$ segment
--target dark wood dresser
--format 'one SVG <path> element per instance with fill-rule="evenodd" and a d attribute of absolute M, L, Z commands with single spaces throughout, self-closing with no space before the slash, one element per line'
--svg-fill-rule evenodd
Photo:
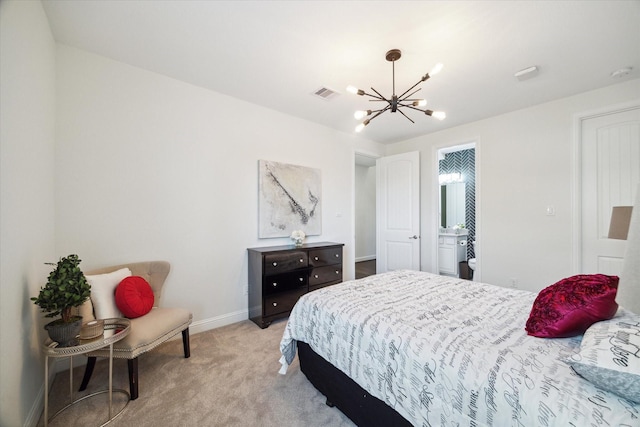
<path fill-rule="evenodd" d="M 327 242 L 303 244 L 300 248 L 292 245 L 254 248 L 248 248 L 248 292 L 249 314 L 250 319 L 263 329 L 269 326 L 274 319 L 287 317 L 300 296 L 308 292 L 330 285 L 342 282 L 343 258 L 343 248 L 344 244 Z"/>

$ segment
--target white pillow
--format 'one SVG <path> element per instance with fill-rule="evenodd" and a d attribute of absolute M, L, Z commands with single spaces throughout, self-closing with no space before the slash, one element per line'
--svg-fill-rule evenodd
<path fill-rule="evenodd" d="M 118 285 L 123 279 L 132 275 L 131 271 L 127 268 L 124 268 L 110 273 L 97 275 L 86 275 L 87 280 L 91 286 L 91 301 L 94 307 L 96 319 L 119 318 L 124 317 L 117 307 L 115 299 L 115 290 Z"/>
<path fill-rule="evenodd" d="M 640 317 L 627 311 L 621 316 L 617 316 L 610 320 L 598 322 L 589 327 L 583 337 L 580 348 L 580 352 L 570 357 L 567 361 L 579 375 L 601 388 L 612 392 L 630 401 L 640 403 Z"/>

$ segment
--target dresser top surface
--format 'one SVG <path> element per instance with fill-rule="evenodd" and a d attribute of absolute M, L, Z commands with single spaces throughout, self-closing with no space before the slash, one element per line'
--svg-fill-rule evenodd
<path fill-rule="evenodd" d="M 264 247 L 248 248 L 249 251 L 264 253 L 282 251 L 287 250 L 291 250 L 318 249 L 330 247 L 340 246 L 344 246 L 344 243 L 326 242 L 316 242 L 304 244 L 298 248 L 294 244 L 275 246 Z"/>

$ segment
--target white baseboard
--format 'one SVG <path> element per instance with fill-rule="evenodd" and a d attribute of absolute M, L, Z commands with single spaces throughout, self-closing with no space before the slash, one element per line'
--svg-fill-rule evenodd
<path fill-rule="evenodd" d="M 236 312 L 228 313 L 217 317 L 200 320 L 192 323 L 190 327 L 190 334 L 202 332 L 243 321 L 248 319 L 248 310 L 242 310 Z M 176 336 L 180 338 L 180 335 Z"/>
<path fill-rule="evenodd" d="M 40 418 L 43 414 L 44 408 L 44 383 L 43 383 L 37 396 L 27 416 L 23 425 L 25 427 L 36 427 Z M 49 381 L 50 385 L 52 382 L 52 377 Z"/>
<path fill-rule="evenodd" d="M 44 393 L 50 390 L 44 390 L 45 386 L 44 382 L 43 382 L 38 393 L 24 422 L 23 427 L 36 427 L 40 419 L 44 412 Z M 59 363 L 61 359 L 56 359 L 52 358 L 49 362 L 48 379 L 49 388 L 51 388 L 56 374 Z"/>
<path fill-rule="evenodd" d="M 203 332 L 221 327 L 249 319 L 248 318 L 248 310 L 241 310 L 241 311 L 229 313 L 215 317 L 192 322 L 189 328 L 189 334 L 192 335 L 198 333 Z M 177 334 L 168 341 L 177 340 L 182 340 L 182 334 Z"/>
<path fill-rule="evenodd" d="M 366 261 L 374 260 L 376 259 L 376 255 L 374 254 L 372 255 L 363 256 L 357 257 L 355 258 L 355 262 L 359 262 Z"/>

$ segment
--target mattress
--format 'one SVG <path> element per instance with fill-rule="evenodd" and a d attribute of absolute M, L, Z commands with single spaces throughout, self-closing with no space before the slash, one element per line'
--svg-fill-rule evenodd
<path fill-rule="evenodd" d="M 416 426 L 460 425 L 479 426 L 541 426 L 640 425 L 640 406 L 598 387 L 577 375 L 565 361 L 579 350 L 581 337 L 553 339 L 536 338 L 526 334 L 524 327 L 536 294 L 416 271 L 396 271 L 343 283 L 312 292 L 300 298 L 291 313 L 280 345 L 282 374 L 295 357 L 297 340 L 305 342 L 318 354 Z M 621 308 L 615 317 L 631 316 Z"/>

